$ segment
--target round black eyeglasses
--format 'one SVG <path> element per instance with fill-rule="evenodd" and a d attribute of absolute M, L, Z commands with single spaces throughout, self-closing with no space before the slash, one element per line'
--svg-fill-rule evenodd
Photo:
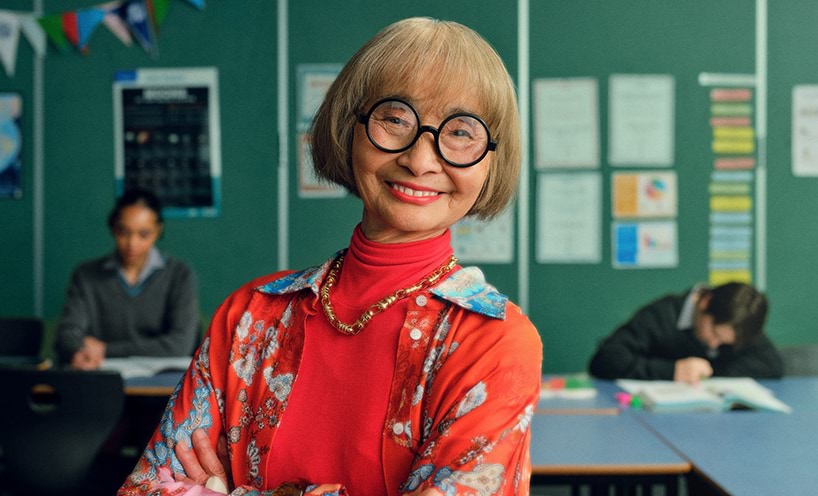
<path fill-rule="evenodd" d="M 480 162 L 488 152 L 496 150 L 497 143 L 492 140 L 487 124 L 478 116 L 461 112 L 450 115 L 436 128 L 429 126 L 421 126 L 418 113 L 409 103 L 397 98 L 385 98 L 374 103 L 368 112 L 356 114 L 358 121 L 365 126 L 369 140 L 379 150 L 390 153 L 400 153 L 412 147 L 424 132 L 430 132 L 434 137 L 436 151 L 448 165 L 464 168 L 472 166 Z"/>

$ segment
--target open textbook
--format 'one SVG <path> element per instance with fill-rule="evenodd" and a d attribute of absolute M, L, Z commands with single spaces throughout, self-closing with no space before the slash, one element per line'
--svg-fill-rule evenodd
<path fill-rule="evenodd" d="M 131 356 L 133 357 L 115 358 L 107 358 L 103 362 L 99 370 L 110 370 L 119 372 L 123 379 L 128 379 L 138 377 L 149 377 L 161 372 L 170 371 L 177 371 L 182 372 L 188 369 L 191 362 L 192 358 L 188 356 L 178 357 L 163 357 Z"/>
<path fill-rule="evenodd" d="M 629 393 L 639 397 L 646 409 L 656 412 L 684 412 L 703 411 L 716 412 L 742 408 L 789 413 L 791 408 L 776 398 L 772 391 L 762 386 L 752 378 L 737 378 L 715 377 L 704 380 L 697 386 L 679 382 L 663 381 L 617 380 L 617 385 Z"/>

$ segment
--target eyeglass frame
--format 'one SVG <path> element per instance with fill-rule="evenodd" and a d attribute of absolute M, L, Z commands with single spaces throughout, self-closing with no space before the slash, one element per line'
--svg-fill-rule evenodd
<path fill-rule="evenodd" d="M 413 147 L 423 133 L 428 132 L 434 136 L 435 151 L 448 165 L 458 168 L 466 168 L 471 167 L 482 161 L 490 151 L 496 151 L 497 142 L 492 140 L 490 128 L 482 118 L 474 114 L 466 112 L 458 112 L 448 116 L 436 128 L 428 125 L 420 125 L 421 120 L 418 111 L 408 102 L 398 97 L 385 97 L 372 104 L 366 113 L 360 112 L 356 114 L 357 121 L 365 126 L 367 136 L 371 144 L 381 151 L 388 153 L 401 153 Z M 368 124 L 373 111 L 382 104 L 390 101 L 398 102 L 405 105 L 412 110 L 418 125 L 416 134 L 407 145 L 399 149 L 388 149 L 377 143 L 370 133 Z M 488 140 L 482 154 L 474 161 L 464 164 L 455 163 L 446 158 L 440 149 L 440 130 L 450 121 L 459 117 L 469 117 L 475 119 L 484 127 Z"/>

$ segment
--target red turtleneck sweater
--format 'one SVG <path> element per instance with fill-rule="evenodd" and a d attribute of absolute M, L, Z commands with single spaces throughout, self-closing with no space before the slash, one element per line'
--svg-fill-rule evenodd
<path fill-rule="evenodd" d="M 395 366 L 398 337 L 404 319 L 406 299 L 374 317 L 358 335 L 345 336 L 330 325 L 321 308 L 304 323 L 305 341 L 303 355 L 286 411 L 273 445 L 266 472 L 272 488 L 284 482 L 303 479 L 309 482 L 334 482 L 344 484 L 352 496 L 386 494 L 380 449 L 390 386 Z M 351 324 L 372 304 L 401 288 L 413 285 L 448 260 L 452 254 L 449 231 L 436 238 L 404 244 L 382 244 L 366 240 L 359 225 L 355 230 L 337 282 L 331 293 L 331 304 L 341 322 Z"/>

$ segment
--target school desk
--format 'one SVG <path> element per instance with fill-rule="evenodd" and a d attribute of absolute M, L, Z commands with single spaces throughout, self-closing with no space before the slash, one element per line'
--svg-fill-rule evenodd
<path fill-rule="evenodd" d="M 691 471 L 691 464 L 667 445 L 634 416 L 627 413 L 620 415 L 534 415 L 531 425 L 532 434 L 531 441 L 532 485 L 570 484 L 576 493 L 583 484 L 589 486 L 592 494 L 607 494 L 610 484 L 626 491 L 635 486 L 662 485 L 668 495 L 676 494 L 680 478 Z"/>
<path fill-rule="evenodd" d="M 818 493 L 818 411 L 798 411 L 789 414 L 747 411 L 735 411 L 718 414 L 640 414 L 641 420 L 676 449 L 694 466 L 694 471 L 724 492 L 733 496 L 782 495 L 811 495 Z M 690 494 L 705 494 L 704 490 L 694 490 L 692 485 Z"/>
<path fill-rule="evenodd" d="M 774 392 L 776 397 L 791 407 L 796 411 L 818 411 L 818 377 L 786 377 L 782 379 L 758 380 L 761 385 L 768 388 Z"/>
<path fill-rule="evenodd" d="M 620 413 L 621 409 L 615 398 L 615 393 L 622 390 L 613 381 L 590 379 L 596 391 L 596 395 L 591 398 L 572 398 L 556 395 L 540 398 L 535 413 L 539 415 L 547 415 L 551 414 L 564 415 L 616 415 Z M 547 383 L 553 376 L 546 375 L 542 377 L 543 385 Z"/>
<path fill-rule="evenodd" d="M 183 376 L 184 371 L 165 371 L 156 374 L 150 377 L 136 377 L 124 380 L 124 389 L 127 396 L 169 397 Z"/>

